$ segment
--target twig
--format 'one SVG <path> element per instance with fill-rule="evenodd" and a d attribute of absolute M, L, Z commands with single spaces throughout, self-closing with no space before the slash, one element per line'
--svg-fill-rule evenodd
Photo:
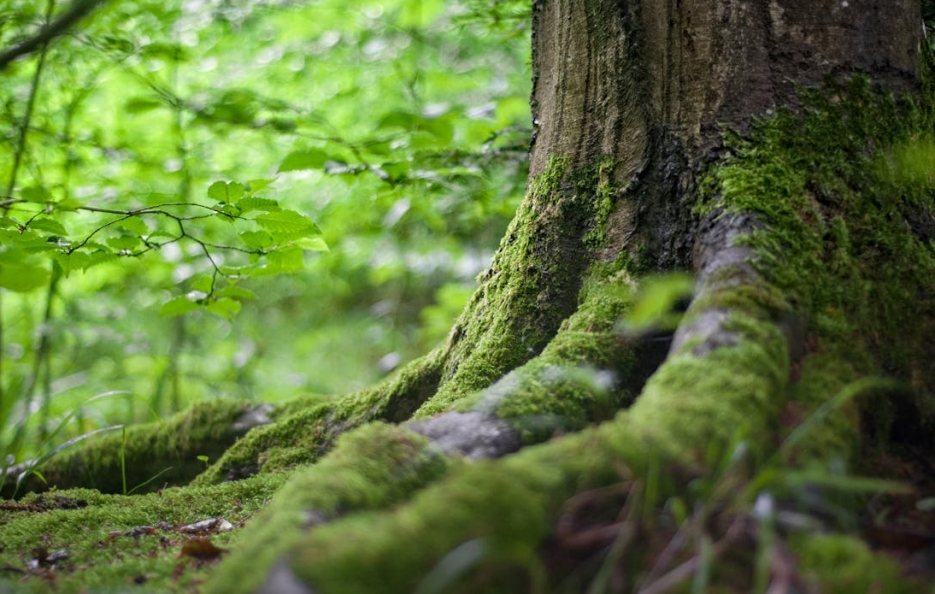
<path fill-rule="evenodd" d="M 63 34 L 100 4 L 103 4 L 107 0 L 74 0 L 71 6 L 55 19 L 44 26 L 34 35 L 26 39 L 0 54 L 0 71 L 4 70 L 9 64 L 18 58 L 29 54 L 43 47 L 53 39 Z"/>

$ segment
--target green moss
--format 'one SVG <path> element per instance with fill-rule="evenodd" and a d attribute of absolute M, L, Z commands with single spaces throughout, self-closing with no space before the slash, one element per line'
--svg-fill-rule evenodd
<path fill-rule="evenodd" d="M 631 274 L 631 263 L 629 258 L 624 252 L 618 259 L 612 262 L 593 264 L 580 292 L 580 303 L 574 314 L 563 322 L 561 331 L 605 332 L 615 330 L 619 321 L 633 303 L 637 282 Z"/>
<path fill-rule="evenodd" d="M 799 559 L 799 567 L 816 590 L 828 594 L 850 594 L 856 592 L 882 592 L 893 594 L 930 592 L 930 585 L 904 577 L 896 561 L 886 554 L 871 552 L 863 542 L 854 537 L 843 535 L 810 535 L 792 540 L 791 547 Z"/>
<path fill-rule="evenodd" d="M 337 438 L 345 432 L 373 420 L 400 422 L 407 419 L 415 408 L 433 392 L 438 382 L 442 351 L 437 350 L 408 365 L 381 385 L 330 401 L 317 403 L 309 407 L 294 407 L 296 411 L 286 415 L 277 415 L 275 423 L 257 428 L 227 450 L 217 463 L 196 478 L 194 484 L 211 484 L 252 475 L 257 472 L 274 472 L 313 462 L 330 449 Z"/>
<path fill-rule="evenodd" d="M 786 414 L 786 426 L 783 430 L 788 432 L 804 423 L 819 408 L 857 378 L 852 364 L 831 353 L 816 353 L 805 358 L 800 364 L 799 381 L 790 386 Z M 838 455 L 846 459 L 851 458 L 855 452 L 859 451 L 860 431 L 857 402 L 852 401 L 843 404 L 842 409 L 827 417 L 821 424 L 810 431 L 808 438 L 792 449 L 784 453 L 784 462 L 798 467 L 810 460 L 825 460 Z"/>
<path fill-rule="evenodd" d="M 416 490 L 444 475 L 450 462 L 429 444 L 427 439 L 404 430 L 380 423 L 373 423 L 346 434 L 339 439 L 333 451 L 312 467 L 296 472 L 285 487 L 279 491 L 266 510 L 251 522 L 242 539 L 243 545 L 223 564 L 218 579 L 210 583 L 207 592 L 221 592 L 254 591 L 280 556 L 298 542 L 312 527 L 351 513 L 388 507 L 403 500 Z"/>
<path fill-rule="evenodd" d="M 525 444 L 544 440 L 555 434 L 579 430 L 590 424 L 610 419 L 616 411 L 632 402 L 635 394 L 622 385 L 619 379 L 631 373 L 635 359 L 631 345 L 614 331 L 594 332 L 565 330 L 559 333 L 540 356 L 504 377 L 492 386 L 459 403 L 459 410 L 475 410 L 493 414 L 509 422 L 520 434 Z M 578 325 L 572 321 L 568 326 Z"/>
<path fill-rule="evenodd" d="M 28 496 L 19 503 L 24 506 L 46 505 L 50 511 L 4 511 L 0 525 L 0 564 L 8 569 L 0 577 L 0 591 L 47 592 L 52 588 L 58 593 L 135 591 L 140 592 L 186 591 L 196 586 L 214 566 L 214 559 L 202 562 L 181 554 L 182 544 L 192 536 L 178 531 L 181 526 L 212 518 L 223 518 L 235 526 L 252 517 L 284 482 L 283 475 L 267 475 L 236 483 L 200 488 L 168 488 L 152 494 L 131 496 L 105 495 L 93 490 L 77 489 Z M 40 547 L 50 553 L 62 549 L 68 557 L 51 567 L 33 571 L 28 565 Z M 238 538 L 239 530 L 210 535 L 210 541 L 225 550 Z"/>
<path fill-rule="evenodd" d="M 338 592 L 345 594 L 378 592 L 393 593 L 414 592 L 422 578 L 449 553 L 456 558 L 460 546 L 472 542 L 479 551 L 483 571 L 469 572 L 467 585 L 460 578 L 457 591 L 511 592 L 537 570 L 536 548 L 551 528 L 551 519 L 575 488 L 589 483 L 583 475 L 593 459 L 554 441 L 546 449 L 530 448 L 516 455 L 495 462 L 466 465 L 453 469 L 446 480 L 419 492 L 411 502 L 388 513 L 363 513 L 323 526 L 308 534 L 293 548 L 292 568 L 299 577 L 323 593 Z"/>
<path fill-rule="evenodd" d="M 495 415 L 508 421 L 520 434 L 525 444 L 544 440 L 555 434 L 579 430 L 591 423 L 609 419 L 620 408 L 630 403 L 634 395 L 630 385 L 618 380 L 631 373 L 635 359 L 631 344 L 616 332 L 616 323 L 632 301 L 629 277 L 623 269 L 603 278 L 593 278 L 582 287 L 582 302 L 575 313 L 563 322 L 557 334 L 539 356 L 509 373 L 489 387 L 462 398 L 453 404 L 453 409 L 463 411 L 473 410 Z"/>
<path fill-rule="evenodd" d="M 439 392 L 416 413 L 416 417 L 425 417 L 450 409 L 461 399 L 468 398 L 541 353 L 567 318 L 580 308 L 583 278 L 596 278 L 589 268 L 597 251 L 605 247 L 609 219 L 615 207 L 616 189 L 609 180 L 613 166 L 610 161 L 573 170 L 568 158 L 552 158 L 542 173 L 530 182 L 527 196 L 510 226 L 490 268 L 481 278 L 482 284 L 455 326 Z M 621 262 L 613 262 L 607 268 L 622 269 Z M 605 316 L 602 324 L 616 322 Z"/>
<path fill-rule="evenodd" d="M 793 309 L 788 297 L 774 285 L 749 278 L 749 274 L 743 266 L 723 266 L 709 275 L 705 280 L 706 284 L 717 288 L 716 290 L 706 291 L 692 302 L 688 315 L 689 319 L 693 312 L 714 309 L 745 312 L 746 314 L 769 319 L 778 320 L 782 315 L 791 313 Z"/>
<path fill-rule="evenodd" d="M 251 407 L 246 403 L 227 400 L 215 400 L 197 404 L 165 421 L 129 427 L 125 433 L 117 431 L 90 439 L 53 457 L 39 468 L 45 480 L 31 474 L 20 487 L 19 492 L 44 490 L 52 486 L 63 488 L 78 486 L 92 487 L 107 493 L 123 493 L 124 479 L 127 490 L 155 490 L 167 484 L 180 484 L 188 481 L 205 468 L 199 456 L 217 459 L 241 435 L 233 426 L 235 421 Z M 3 490 L 4 497 L 12 494 L 13 485 L 6 485 Z"/>
<path fill-rule="evenodd" d="M 578 184 L 582 192 L 594 192 L 593 204 L 594 212 L 594 220 L 591 229 L 584 234 L 584 243 L 593 249 L 598 249 L 604 247 L 607 241 L 607 228 L 612 214 L 616 206 L 614 199 L 617 189 L 610 181 L 610 176 L 614 168 L 614 163 L 609 160 L 605 160 L 596 167 L 593 172 L 586 170 L 578 175 L 579 179 Z"/>
<path fill-rule="evenodd" d="M 550 200 L 553 195 L 560 187 L 564 180 L 569 168 L 571 162 L 569 158 L 565 157 L 553 157 L 549 159 L 544 171 L 529 182 L 529 193 L 532 199 L 536 201 L 543 201 Z"/>
<path fill-rule="evenodd" d="M 632 422 L 639 427 L 652 427 L 655 443 L 674 458 L 692 456 L 712 444 L 725 444 L 742 437 L 748 439 L 751 447 L 761 450 L 769 446 L 770 424 L 782 403 L 782 393 L 788 373 L 785 339 L 772 323 L 734 314 L 727 326 L 739 336 L 738 346 L 718 348 L 700 356 L 689 353 L 671 356 L 651 378 L 630 411 Z"/>
<path fill-rule="evenodd" d="M 522 368 L 515 370 L 484 391 L 459 403 L 460 410 L 472 410 L 493 414 L 506 421 L 519 432 L 523 443 L 533 443 L 545 440 L 556 434 L 579 430 L 592 423 L 609 419 L 633 395 L 615 392 L 606 371 L 565 363 L 561 365 L 551 364 L 537 359 Z"/>
<path fill-rule="evenodd" d="M 748 139 L 728 139 L 735 156 L 710 171 L 704 183 L 709 200 L 702 210 L 718 206 L 733 212 L 754 212 L 765 226 L 745 239 L 757 251 L 756 267 L 768 282 L 810 321 L 810 329 L 822 342 L 823 348 L 853 363 L 857 373 L 896 376 L 912 384 L 916 394 L 912 403 L 929 424 L 935 419 L 935 371 L 928 363 L 935 355 L 935 347 L 929 338 L 935 331 L 935 300 L 928 298 L 935 283 L 935 245 L 926 230 L 935 211 L 931 181 L 902 173 L 897 164 L 906 147 L 929 135 L 935 121 L 930 110 L 874 92 L 865 78 L 855 78 L 849 85 L 805 92 L 801 113 L 782 112 L 770 120 L 757 123 Z"/>
<path fill-rule="evenodd" d="M 219 460 L 197 477 L 192 484 L 199 485 L 215 484 L 228 480 L 244 478 L 263 470 L 268 471 L 281 470 L 282 466 L 275 468 L 263 464 L 271 459 L 281 462 L 285 459 L 289 459 L 293 465 L 314 461 L 320 455 L 320 451 L 328 436 L 328 416 L 331 410 L 331 405 L 323 404 L 284 417 L 272 424 L 256 428 L 222 454 Z M 289 452 L 296 452 L 298 456 L 288 458 Z M 297 453 L 293 448 L 301 448 Z"/>

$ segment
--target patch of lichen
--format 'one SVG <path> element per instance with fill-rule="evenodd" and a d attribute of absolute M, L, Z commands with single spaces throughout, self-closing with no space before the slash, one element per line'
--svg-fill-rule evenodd
<path fill-rule="evenodd" d="M 917 390 L 913 404 L 930 424 L 935 416 L 935 371 L 929 362 L 935 354 L 935 299 L 930 298 L 935 284 L 935 245 L 926 230 L 935 211 L 931 181 L 925 183 L 900 173 L 895 157 L 917 138 L 929 138 L 933 127 L 932 98 L 927 91 L 916 100 L 898 100 L 874 91 L 866 79 L 857 77 L 846 86 L 831 86 L 803 93 L 803 108 L 799 113 L 783 112 L 755 126 L 749 138 L 729 138 L 732 157 L 711 170 L 703 184 L 709 201 L 702 209 L 720 207 L 732 212 L 754 212 L 764 226 L 745 240 L 757 250 L 756 269 L 808 318 L 811 333 L 817 336 L 826 350 L 855 363 L 858 374 L 884 374 L 907 381 Z"/>
<path fill-rule="evenodd" d="M 42 491 L 54 486 L 65 488 L 80 486 L 94 488 L 106 493 L 120 493 L 136 489 L 141 491 L 154 490 L 164 486 L 185 483 L 204 469 L 204 463 L 199 457 L 217 458 L 240 437 L 233 426 L 238 417 L 248 410 L 249 404 L 228 400 L 215 400 L 199 403 L 166 420 L 140 425 L 94 437 L 56 455 L 38 468 L 42 476 L 28 475 L 18 489 L 19 494 L 29 491 Z M 16 487 L 11 482 L 3 487 L 2 495 L 9 498 Z"/>
<path fill-rule="evenodd" d="M 372 423 L 343 435 L 332 451 L 313 466 L 294 473 L 285 487 L 278 492 L 265 511 L 250 522 L 235 553 L 223 562 L 217 579 L 209 583 L 206 592 L 224 593 L 255 590 L 278 559 L 301 539 L 309 530 L 348 514 L 389 507 L 403 501 L 415 491 L 443 476 L 454 461 L 444 456 L 424 438 L 399 428 L 379 423 Z"/>
<path fill-rule="evenodd" d="M 442 350 L 439 349 L 409 364 L 381 385 L 336 399 L 323 402 L 315 400 L 313 405 L 305 407 L 297 406 L 291 414 L 277 416 L 274 423 L 253 430 L 226 451 L 220 459 L 195 479 L 194 484 L 213 484 L 227 480 L 238 479 L 259 472 L 275 472 L 315 461 L 332 447 L 335 440 L 343 433 L 370 421 L 379 420 L 398 422 L 406 420 L 413 410 L 433 393 L 438 381 Z"/>
<path fill-rule="evenodd" d="M 223 518 L 235 526 L 256 514 L 285 480 L 285 475 L 265 475 L 236 483 L 205 487 L 166 488 L 157 493 L 130 496 L 104 495 L 95 490 L 77 489 L 28 496 L 18 503 L 26 505 L 67 501 L 75 508 L 44 511 L 4 511 L 0 525 L 0 565 L 6 569 L 0 576 L 0 591 L 69 593 L 134 591 L 146 592 L 187 591 L 195 588 L 215 566 L 216 559 L 201 560 L 182 554 L 182 545 L 193 536 L 180 532 L 179 527 L 206 519 Z M 68 557 L 50 566 L 31 569 L 30 561 L 35 560 L 40 549 L 50 554 L 62 549 Z M 214 545 L 225 550 L 239 537 L 239 529 L 207 536 Z"/>

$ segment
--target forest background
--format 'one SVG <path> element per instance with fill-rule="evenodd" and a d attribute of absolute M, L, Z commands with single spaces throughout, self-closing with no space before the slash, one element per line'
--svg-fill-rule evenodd
<path fill-rule="evenodd" d="M 65 33 L 0 73 L 0 464 L 42 456 L 99 431 L 163 417 L 196 401 L 221 397 L 273 402 L 311 393 L 327 396 L 361 389 L 443 340 L 487 264 L 523 193 L 530 127 L 529 3 L 426 0 L 315 1 L 263 0 L 106 1 Z M 0 47 L 9 49 L 69 7 L 55 0 L 6 0 L 0 8 Z"/>

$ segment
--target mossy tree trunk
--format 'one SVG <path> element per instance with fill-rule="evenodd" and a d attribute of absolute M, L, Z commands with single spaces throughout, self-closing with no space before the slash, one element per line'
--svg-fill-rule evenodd
<path fill-rule="evenodd" d="M 248 524 L 232 555 L 220 564 L 207 589 L 215 592 L 620 591 L 643 587 L 655 592 L 704 575 L 705 559 L 718 559 L 711 581 L 734 589 L 811 580 L 832 588 L 838 568 L 823 574 L 822 549 L 766 529 L 775 516 L 750 513 L 754 499 L 791 506 L 805 517 L 821 515 L 790 493 L 782 476 L 796 476 L 800 492 L 827 499 L 790 470 L 848 462 L 900 435 L 931 446 L 935 344 L 935 223 L 930 177 L 912 173 L 912 155 L 931 146 L 932 111 L 918 0 L 624 1 L 536 0 L 533 4 L 534 133 L 528 193 L 472 300 L 444 344 L 381 386 L 334 401 L 302 403 L 271 413 L 272 423 L 252 430 L 194 482 L 198 489 L 258 473 L 293 472 L 263 515 Z M 820 545 L 847 550 L 849 584 L 896 579 L 890 564 L 865 562 L 871 553 L 844 539 Z M 686 293 L 679 278 L 657 274 L 691 271 L 695 290 Z M 62 457 L 62 468 L 92 454 L 80 451 Z M 644 325 L 645 311 L 662 309 Z"/>

